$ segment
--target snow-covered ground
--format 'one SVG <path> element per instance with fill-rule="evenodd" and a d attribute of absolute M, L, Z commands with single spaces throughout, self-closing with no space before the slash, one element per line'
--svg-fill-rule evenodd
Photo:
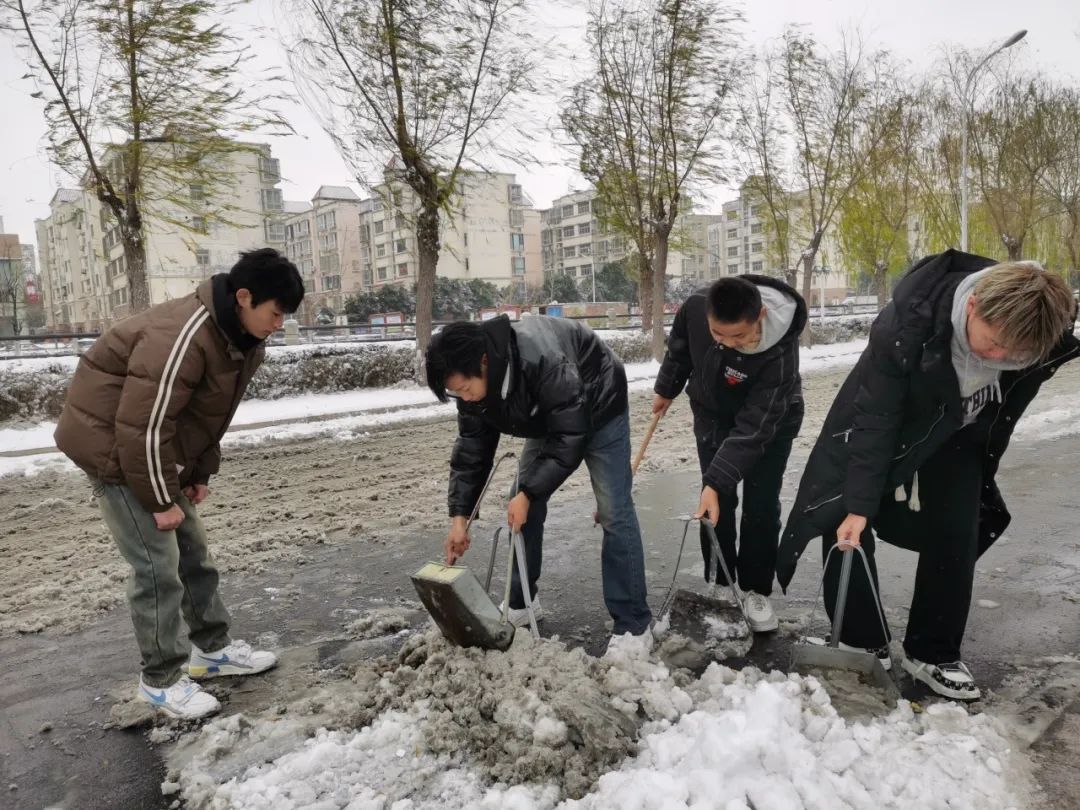
<path fill-rule="evenodd" d="M 995 810 L 1024 806 L 1032 787 L 1023 757 L 1015 753 L 994 718 L 942 702 L 922 710 L 903 700 L 894 710 L 854 720 L 842 717 L 816 678 L 710 665 L 699 680 L 671 670 L 647 641 L 626 636 L 612 643 L 603 659 L 592 659 L 555 641 L 529 642 L 501 654 L 453 649 L 433 633 L 419 638 L 406 663 L 378 678 L 362 667 L 351 680 L 313 698 L 314 713 L 296 705 L 282 718 L 222 718 L 181 744 L 164 790 L 179 793 L 191 808 L 290 808 L 411 810 L 457 808 L 672 810 L 754 810 L 932 808 Z M 361 728 L 349 728 L 341 715 L 373 702 L 387 707 Z"/>
<path fill-rule="evenodd" d="M 248 400 L 241 403 L 223 444 L 249 446 L 263 441 L 328 436 L 352 438 L 373 427 L 405 421 L 445 416 L 452 413 L 453 404 L 439 404 L 428 389 L 409 385 L 405 387 L 370 389 L 267 400 Z M 55 422 L 44 422 L 30 426 L 0 429 L 0 451 L 21 452 L 53 448 L 52 435 L 56 426 Z M 818 346 L 803 351 L 802 368 L 807 372 L 853 364 L 865 345 L 865 340 Z M 0 475 L 23 474 L 34 475 L 42 470 L 70 467 L 70 463 L 58 452 L 46 452 L 33 455 L 0 458 Z M 660 365 L 655 361 L 627 364 L 626 369 L 631 391 L 651 388 Z M 310 347 L 292 347 L 301 351 Z"/>

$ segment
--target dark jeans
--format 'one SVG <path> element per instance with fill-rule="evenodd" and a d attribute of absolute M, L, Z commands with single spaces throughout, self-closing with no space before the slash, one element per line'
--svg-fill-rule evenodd
<path fill-rule="evenodd" d="M 124 558 L 131 567 L 127 593 L 136 639 L 141 653 L 143 681 L 151 687 L 168 687 L 178 680 L 190 652 L 181 637 L 181 617 L 187 623 L 189 640 L 203 651 L 213 651 L 228 645 L 230 617 L 218 594 L 218 572 L 209 552 L 206 532 L 194 506 L 183 495 L 178 502 L 185 514 L 185 519 L 175 531 L 164 532 L 157 530 L 153 515 L 142 506 L 126 486 L 92 480 L 96 500 L 103 518 Z"/>
<path fill-rule="evenodd" d="M 652 616 L 647 604 L 642 539 L 631 492 L 629 413 L 612 420 L 589 437 L 583 458 L 589 471 L 603 533 L 601 572 L 605 604 L 614 622 L 614 634 L 639 634 L 649 627 Z M 543 529 L 547 513 L 547 500 L 538 500 L 531 503 L 522 533 L 525 545 L 531 593 L 535 597 L 542 566 Z M 542 446 L 542 440 L 532 438 L 526 442 L 519 465 L 524 468 L 534 459 Z M 510 607 L 521 609 L 525 605 L 516 565 L 513 571 Z"/>
<path fill-rule="evenodd" d="M 735 514 L 740 501 L 737 492 L 719 493 L 720 515 L 715 531 L 726 565 L 742 589 L 767 596 L 771 594 L 774 580 L 781 523 L 780 491 L 793 440 L 789 438 L 776 438 L 768 445 L 763 455 L 743 480 L 742 509 L 739 530 L 737 535 Z M 724 434 L 700 429 L 695 418 L 699 463 L 703 476 L 722 442 Z M 703 526 L 700 530 L 700 542 L 704 561 L 705 579 L 709 582 L 709 570 L 712 559 L 711 546 Z M 728 584 L 720 567 L 716 565 L 716 579 L 723 584 Z"/>
<path fill-rule="evenodd" d="M 985 450 L 984 438 L 969 427 L 957 432 L 918 470 L 921 511 L 910 511 L 908 502 L 896 501 L 892 490 L 885 494 L 878 514 L 860 539 L 869 559 L 877 588 L 877 571 L 874 562 L 874 532 L 883 540 L 919 553 L 915 582 L 904 645 L 906 654 L 921 661 L 936 664 L 958 661 L 972 597 L 975 566 L 978 558 L 979 508 Z M 861 562 L 854 559 L 841 640 L 858 647 L 879 647 L 886 641 Z M 840 554 L 836 551 L 825 575 L 825 602 L 831 618 L 839 580 Z M 835 534 L 823 538 L 824 552 L 835 543 Z"/>

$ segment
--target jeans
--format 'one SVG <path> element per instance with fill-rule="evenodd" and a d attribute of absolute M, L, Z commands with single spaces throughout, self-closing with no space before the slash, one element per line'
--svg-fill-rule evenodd
<path fill-rule="evenodd" d="M 583 459 L 589 471 L 603 533 L 601 572 L 605 604 L 614 622 L 614 634 L 619 635 L 625 633 L 640 634 L 649 627 L 652 617 L 647 603 L 642 539 L 631 491 L 629 414 L 625 413 L 608 422 L 588 438 Z M 543 529 L 547 513 L 547 499 L 532 501 L 522 532 L 526 551 L 531 594 L 535 597 L 542 564 Z M 520 460 L 520 468 L 524 469 L 535 459 L 543 444 L 542 439 L 528 439 Z M 518 573 L 516 566 L 513 572 L 510 606 L 519 609 L 525 606 Z"/>
<path fill-rule="evenodd" d="M 182 495 L 178 502 L 186 518 L 175 531 L 158 531 L 152 514 L 141 505 L 127 486 L 92 480 L 96 499 L 103 518 L 124 558 L 132 568 L 127 593 L 136 639 L 142 658 L 142 677 L 147 685 L 158 688 L 169 687 L 181 677 L 181 667 L 188 659 L 189 651 L 181 639 L 181 615 L 187 624 L 189 640 L 201 650 L 214 651 L 228 645 L 230 617 L 218 594 L 218 572 L 209 552 L 205 529 L 193 505 Z"/>

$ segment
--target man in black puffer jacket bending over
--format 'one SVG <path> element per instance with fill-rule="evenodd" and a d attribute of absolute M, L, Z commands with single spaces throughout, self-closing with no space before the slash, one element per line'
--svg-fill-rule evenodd
<path fill-rule="evenodd" d="M 434 336 L 425 356 L 428 385 L 440 400 L 457 399 L 459 435 L 452 452 L 449 491 L 450 530 L 444 546 L 448 563 L 453 564 L 469 546 L 467 523 L 492 466 L 501 434 L 527 438 L 520 460 L 518 490 L 508 506 L 507 520 L 512 529 L 521 531 L 525 542 L 531 595 L 538 620 L 541 615 L 536 586 L 541 572 L 543 531 L 548 499 L 584 460 L 589 470 L 603 532 L 602 579 L 605 602 L 614 623 L 614 635 L 644 633 L 652 621 L 647 602 L 641 534 L 631 494 L 630 445 L 627 382 L 621 362 L 588 327 L 569 320 L 532 315 L 517 323 L 502 316 L 483 323 L 455 322 Z M 509 616 L 517 626 L 528 622 L 521 583 L 514 569 Z"/>

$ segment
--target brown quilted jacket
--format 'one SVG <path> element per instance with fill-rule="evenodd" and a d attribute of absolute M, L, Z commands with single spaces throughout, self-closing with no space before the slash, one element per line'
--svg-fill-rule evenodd
<path fill-rule="evenodd" d="M 206 281 L 191 295 L 158 305 L 127 319 L 108 331 L 82 356 L 68 390 L 66 401 L 54 436 L 57 447 L 88 475 L 106 482 L 126 484 L 150 512 L 164 512 L 179 498 L 182 487 L 205 482 L 220 468 L 220 442 L 251 379 L 266 353 L 261 344 L 244 355 L 231 343 L 218 325 L 210 279 Z"/>

